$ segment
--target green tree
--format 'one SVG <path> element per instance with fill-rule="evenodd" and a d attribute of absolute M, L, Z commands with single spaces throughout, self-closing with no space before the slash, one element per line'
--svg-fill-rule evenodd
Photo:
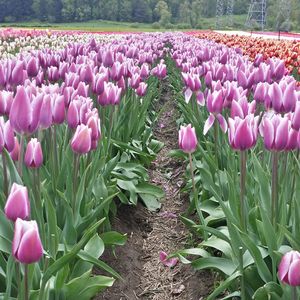
<path fill-rule="evenodd" d="M 159 16 L 160 17 L 159 22 L 164 26 L 169 23 L 170 23 L 171 19 L 171 14 L 169 10 L 168 5 L 165 1 L 159 1 L 156 5 L 155 10 L 156 12 Z"/>

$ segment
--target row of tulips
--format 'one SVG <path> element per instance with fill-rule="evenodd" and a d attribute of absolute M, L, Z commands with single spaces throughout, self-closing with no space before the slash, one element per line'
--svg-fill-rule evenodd
<path fill-rule="evenodd" d="M 163 36 L 145 34 L 125 37 L 105 43 L 94 38 L 87 43 L 70 43 L 61 50 L 45 49 L 28 53 L 22 53 L 15 58 L 3 60 L 0 70 L 1 91 L 0 96 L 1 117 L 0 122 L 0 148 L 2 156 L 2 172 L 0 178 L 2 188 L 1 201 L 3 209 L 0 213 L 0 257 L 1 279 L 0 292 L 5 299 L 21 298 L 26 299 L 90 299 L 106 287 L 111 286 L 119 275 L 104 262 L 98 259 L 106 247 L 125 244 L 126 236 L 111 231 L 109 217 L 117 208 L 116 197 L 124 204 L 136 204 L 140 198 L 149 209 L 157 209 L 160 205 L 158 199 L 164 195 L 160 189 L 148 183 L 148 175 L 144 165 L 148 165 L 163 145 L 152 138 L 152 125 L 157 114 L 153 111 L 153 103 L 160 93 L 160 81 L 166 77 L 166 66 L 162 58 L 167 50 L 164 46 Z M 92 274 L 93 267 L 100 268 L 113 277 Z"/>
<path fill-rule="evenodd" d="M 180 128 L 179 135 L 179 148 L 188 155 L 190 180 L 184 190 L 192 188 L 190 208 L 187 215 L 182 216 L 182 220 L 196 237 L 194 248 L 180 250 L 175 255 L 184 263 L 189 263 L 198 270 L 209 268 L 216 269 L 224 278 L 207 299 L 214 299 L 224 293 L 223 299 L 238 297 L 245 299 L 297 299 L 297 286 L 299 285 L 298 258 L 300 248 L 299 237 L 299 218 L 298 189 L 299 167 L 298 152 L 300 147 L 299 126 L 299 112 L 300 90 L 294 78 L 289 76 L 283 62 L 276 59 L 256 59 L 253 63 L 238 50 L 212 41 L 179 34 L 168 36 L 171 49 L 167 64 L 169 68 L 170 80 L 177 94 L 177 104 L 187 125 Z M 198 223 L 188 215 L 195 211 L 199 219 Z M 185 157 L 181 151 L 173 151 L 172 156 Z M 202 238 L 203 242 L 197 243 L 198 236 Z M 193 260 L 193 256 L 201 257 Z"/>
<path fill-rule="evenodd" d="M 93 34 L 85 32 L 71 31 L 57 31 L 35 30 L 4 29 L 0 30 L 0 31 L 0 59 L 11 58 L 15 57 L 20 53 L 25 53 L 33 51 L 38 50 L 49 48 L 52 50 L 56 50 L 65 48 L 68 44 L 73 43 L 79 40 L 82 43 L 88 43 L 91 39 L 95 39 L 97 43 L 105 42 L 110 42 L 119 39 L 123 36 L 119 34 L 112 34 L 108 35 L 104 34 Z"/>
<path fill-rule="evenodd" d="M 300 42 L 296 40 L 293 41 L 289 40 L 280 40 L 259 38 L 253 37 L 233 35 L 224 34 L 213 32 L 194 32 L 193 35 L 199 38 L 205 39 L 209 39 L 214 41 L 225 45 L 229 47 L 238 48 L 242 50 L 244 55 L 250 56 L 251 60 L 255 60 L 257 56 L 261 56 L 265 61 L 269 58 L 275 57 L 280 59 L 284 61 L 285 65 L 289 72 L 295 72 L 295 74 L 300 74 L 300 62 L 299 58 L 300 50 Z"/>

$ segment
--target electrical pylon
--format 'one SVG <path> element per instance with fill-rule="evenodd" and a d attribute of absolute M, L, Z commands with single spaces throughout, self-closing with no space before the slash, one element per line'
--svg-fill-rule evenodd
<path fill-rule="evenodd" d="M 266 23 L 266 10 L 267 0 L 251 0 L 251 1 L 248 12 L 247 20 L 245 25 L 250 28 L 252 28 L 255 26 L 260 26 L 261 30 L 263 31 L 265 27 Z"/>

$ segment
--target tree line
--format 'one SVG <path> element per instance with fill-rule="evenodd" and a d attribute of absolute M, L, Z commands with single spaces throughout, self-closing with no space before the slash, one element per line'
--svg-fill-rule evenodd
<path fill-rule="evenodd" d="M 0 22 L 10 22 L 34 20 L 49 22 L 65 22 L 84 21 L 98 19 L 117 21 L 145 23 L 157 23 L 162 26 L 169 24 L 186 24 L 192 27 L 197 27 L 201 22 L 201 18 L 211 18 L 215 16 L 216 10 L 216 0 L 118 0 L 16 0 L 10 1 L 4 0 L 0 0 Z M 234 7 L 234 14 L 238 15 L 247 14 L 250 1 L 246 0 L 236 0 Z M 293 22 L 300 22 L 300 17 L 299 13 L 300 9 L 298 0 L 292 0 L 293 4 L 292 15 Z M 268 15 L 274 18 L 274 12 L 276 15 L 276 6 L 277 0 L 268 0 Z"/>

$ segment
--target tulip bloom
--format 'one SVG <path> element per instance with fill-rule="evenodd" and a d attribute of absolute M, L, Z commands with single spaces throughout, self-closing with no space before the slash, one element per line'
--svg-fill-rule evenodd
<path fill-rule="evenodd" d="M 283 256 L 279 265 L 278 272 L 278 276 L 280 280 L 281 281 L 291 286 L 300 286 L 300 253 L 297 251 L 289 251 Z"/>
<path fill-rule="evenodd" d="M 43 101 L 42 97 L 38 96 L 34 98 L 32 102 L 31 102 L 29 97 L 23 85 L 17 88 L 17 92 L 12 104 L 9 116 L 10 122 L 14 130 L 22 134 L 24 133 L 28 133 L 32 134 L 38 128 L 41 108 Z"/>
<path fill-rule="evenodd" d="M 39 261 L 43 255 L 43 249 L 39 234 L 38 227 L 36 221 L 25 221 L 18 218 L 15 223 L 14 235 L 12 247 L 12 253 L 15 258 L 20 262 L 25 264 L 29 264 L 34 263 Z"/>
<path fill-rule="evenodd" d="M 87 126 L 83 124 L 82 124 L 77 127 L 77 128 L 71 142 L 71 147 L 74 152 L 80 154 L 84 154 L 88 153 L 91 149 L 92 135 L 92 129 Z"/>
<path fill-rule="evenodd" d="M 10 220 L 15 222 L 18 218 L 23 219 L 23 220 L 28 218 L 30 214 L 30 204 L 28 196 L 28 192 L 27 187 L 13 183 L 11 190 L 9 195 L 4 209 L 6 217 Z"/>
<path fill-rule="evenodd" d="M 26 166 L 30 168 L 38 168 L 42 165 L 43 161 L 43 155 L 41 145 L 36 138 L 32 138 L 28 144 L 27 147 L 25 154 L 25 158 L 24 161 Z"/>
<path fill-rule="evenodd" d="M 204 126 L 204 130 L 203 132 L 205 136 L 209 130 L 213 125 L 215 121 L 216 117 L 218 121 L 223 132 L 227 132 L 227 123 L 221 113 L 223 108 L 224 101 L 223 100 L 223 90 L 215 90 L 212 94 L 209 90 L 207 97 L 207 108 L 210 113 L 209 117 L 206 121 Z"/>
<path fill-rule="evenodd" d="M 289 121 L 287 117 L 282 117 L 278 115 L 275 115 L 271 117 L 273 118 L 266 117 L 264 118 L 261 127 L 262 125 L 260 132 L 264 139 L 264 143 L 267 150 L 272 150 L 281 151 L 285 149 L 288 143 L 289 137 Z"/>
<path fill-rule="evenodd" d="M 197 140 L 196 131 L 195 133 L 195 128 L 192 127 L 191 124 L 190 124 L 185 127 L 183 126 L 182 125 L 179 131 L 179 147 L 186 153 L 192 153 L 196 150 L 198 141 Z"/>
<path fill-rule="evenodd" d="M 253 114 L 248 116 L 244 119 L 237 117 L 233 118 L 235 119 L 229 118 L 228 121 L 229 126 L 228 133 L 228 137 L 230 145 L 233 149 L 243 151 L 252 148 L 256 144 L 258 131 L 258 117 L 255 118 Z"/>

